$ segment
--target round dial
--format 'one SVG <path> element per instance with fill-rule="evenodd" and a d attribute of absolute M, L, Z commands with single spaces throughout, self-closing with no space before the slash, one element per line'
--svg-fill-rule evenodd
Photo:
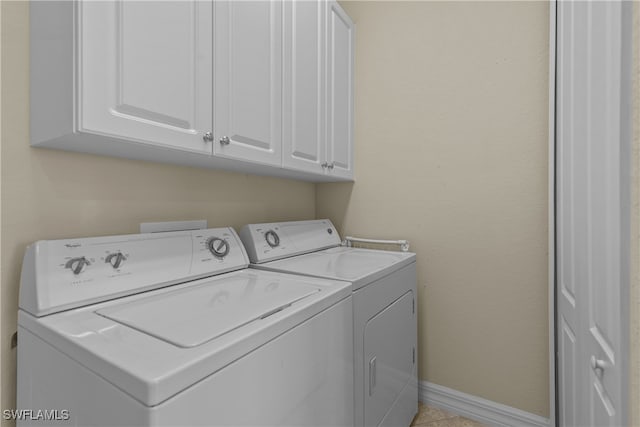
<path fill-rule="evenodd" d="M 110 264 L 114 269 L 118 269 L 123 261 L 127 259 L 126 258 L 121 252 L 115 252 L 117 253 L 112 253 L 107 256 L 105 260 L 105 262 Z"/>
<path fill-rule="evenodd" d="M 280 240 L 278 234 L 273 230 L 268 230 L 264 235 L 266 241 L 268 245 L 272 248 L 279 246 L 280 242 Z"/>
<path fill-rule="evenodd" d="M 207 240 L 207 246 L 211 253 L 218 258 L 224 258 L 229 252 L 230 248 L 229 243 L 225 240 L 221 238 L 217 237 L 213 237 Z"/>
<path fill-rule="evenodd" d="M 70 259 L 65 265 L 65 268 L 67 268 L 71 269 L 74 275 L 77 275 L 81 273 L 86 265 L 90 265 L 90 262 L 83 256 L 84 257 L 79 257 Z"/>

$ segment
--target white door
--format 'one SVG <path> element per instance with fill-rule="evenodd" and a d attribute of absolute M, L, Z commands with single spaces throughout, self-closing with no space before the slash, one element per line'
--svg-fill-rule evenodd
<path fill-rule="evenodd" d="M 323 174 L 326 154 L 325 129 L 325 65 L 324 48 L 326 3 L 322 0 L 312 0 L 308 1 L 288 1 L 284 3 L 284 54 L 283 145 L 283 167 Z"/>
<path fill-rule="evenodd" d="M 282 2 L 276 0 L 254 1 L 221 1 L 214 1 L 215 29 L 215 39 L 214 53 L 215 63 L 214 88 L 214 154 L 218 156 L 241 159 L 264 164 L 282 165 Z"/>
<path fill-rule="evenodd" d="M 211 144 L 202 137 L 212 127 L 212 6 L 210 2 L 194 1 L 120 1 L 78 2 L 80 22 L 80 66 L 78 71 L 81 77 L 78 89 L 80 104 L 78 121 L 80 129 L 88 132 L 121 137 L 135 141 L 211 154 Z"/>
<path fill-rule="evenodd" d="M 621 61 L 623 52 L 622 35 L 623 12 L 620 1 L 594 2 L 560 1 L 558 5 L 557 52 L 556 145 L 557 171 L 557 320 L 559 421 L 561 426 L 626 426 L 626 404 L 624 399 L 626 386 L 625 299 L 622 294 L 626 286 L 628 228 L 624 220 L 628 187 L 626 175 L 627 148 L 621 123 L 621 109 L 623 89 Z"/>
<path fill-rule="evenodd" d="M 348 178 L 353 178 L 353 94 L 354 26 L 352 21 L 336 1 L 329 1 L 327 19 L 327 151 L 328 173 L 338 176 Z"/>

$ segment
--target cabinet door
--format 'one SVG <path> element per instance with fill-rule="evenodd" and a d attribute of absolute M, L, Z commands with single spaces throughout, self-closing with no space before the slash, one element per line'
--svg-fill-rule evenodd
<path fill-rule="evenodd" d="M 322 0 L 313 1 L 287 1 L 284 5 L 284 73 L 283 125 L 283 167 L 323 174 L 326 155 L 325 124 L 325 68 L 324 48 L 326 3 Z"/>
<path fill-rule="evenodd" d="M 79 2 L 79 74 L 78 95 L 79 107 L 77 114 L 78 130 L 196 152 L 211 153 L 211 143 L 203 140 L 203 134 L 212 128 L 212 6 L 210 2 L 194 1 L 131 1 L 115 0 L 102 2 Z"/>
<path fill-rule="evenodd" d="M 215 42 L 214 55 L 216 67 L 214 79 L 214 155 L 247 160 L 260 163 L 280 166 L 282 162 L 281 148 L 282 144 L 282 2 L 274 0 L 262 1 L 214 1 L 215 29 Z"/>
<path fill-rule="evenodd" d="M 354 29 L 353 22 L 336 1 L 330 1 L 328 5 L 327 28 L 327 85 L 327 160 L 330 165 L 329 173 L 338 176 L 349 178 L 353 178 L 353 64 L 354 42 Z"/>

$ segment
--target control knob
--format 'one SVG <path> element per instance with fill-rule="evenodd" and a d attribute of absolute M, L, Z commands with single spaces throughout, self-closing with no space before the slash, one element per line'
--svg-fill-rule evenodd
<path fill-rule="evenodd" d="M 268 230 L 264 235 L 266 241 L 268 245 L 272 248 L 279 246 L 280 242 L 280 240 L 278 234 L 273 230 Z"/>
<path fill-rule="evenodd" d="M 127 259 L 126 258 L 121 252 L 115 252 L 117 253 L 112 253 L 108 255 L 105 259 L 105 262 L 110 264 L 114 269 L 118 269 L 123 261 Z"/>
<path fill-rule="evenodd" d="M 90 265 L 90 262 L 84 256 L 82 257 L 78 257 L 70 259 L 65 265 L 65 268 L 67 268 L 71 269 L 74 275 L 76 275 L 80 274 L 83 270 L 85 266 Z"/>
<path fill-rule="evenodd" d="M 213 237 L 207 240 L 207 246 L 209 250 L 215 257 L 219 258 L 223 258 L 229 253 L 230 249 L 229 243 L 225 240 L 221 238 L 217 237 Z"/>

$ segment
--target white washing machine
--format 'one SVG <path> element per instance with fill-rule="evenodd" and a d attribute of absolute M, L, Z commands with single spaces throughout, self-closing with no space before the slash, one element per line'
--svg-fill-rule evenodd
<path fill-rule="evenodd" d="M 354 378 L 355 426 L 409 426 L 417 411 L 418 394 L 417 379 L 417 320 L 415 307 L 416 289 L 416 256 L 412 253 L 360 249 L 341 246 L 341 240 L 333 224 L 328 220 L 305 221 L 248 225 L 242 228 L 240 234 L 254 268 L 351 282 L 353 294 L 354 361 Z"/>
<path fill-rule="evenodd" d="M 18 425 L 47 425 L 53 418 L 57 425 L 94 426 L 237 425 L 340 426 L 353 425 L 352 304 L 349 283 L 248 269 L 248 258 L 236 233 L 230 227 L 206 230 L 43 241 L 31 245 L 25 255 L 22 272 L 18 320 Z"/>

